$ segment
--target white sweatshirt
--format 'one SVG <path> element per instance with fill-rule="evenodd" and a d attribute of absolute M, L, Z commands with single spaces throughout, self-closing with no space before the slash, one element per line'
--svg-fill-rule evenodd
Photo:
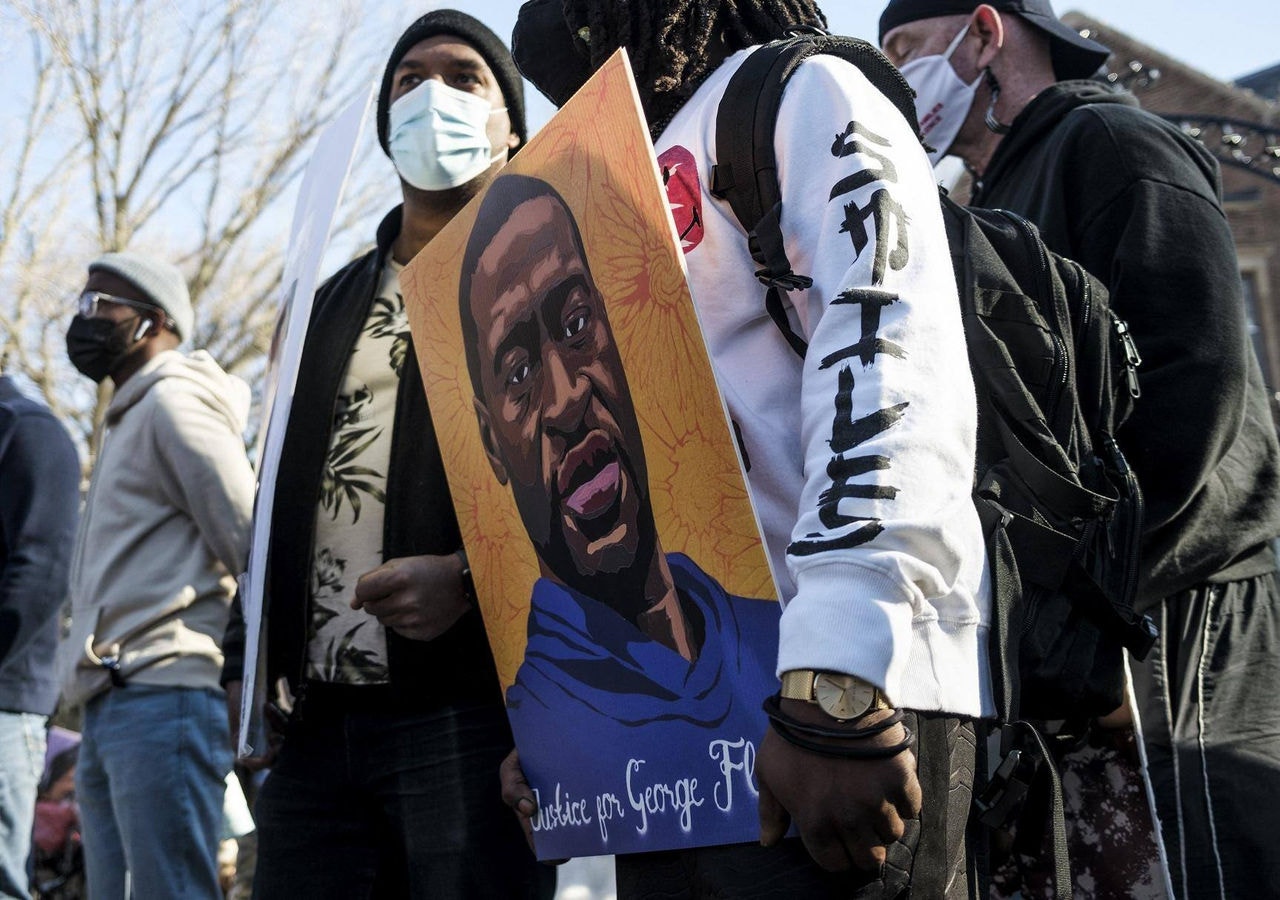
<path fill-rule="evenodd" d="M 990 593 L 981 528 L 970 497 L 974 469 L 976 407 L 951 264 L 931 167 L 906 122 L 853 65 L 826 55 L 802 63 L 786 87 L 775 135 L 787 251 L 795 272 L 813 277 L 811 289 L 790 295 L 792 328 L 810 343 L 804 360 L 794 353 L 765 310 L 765 288 L 756 280 L 744 233 L 727 204 L 710 197 L 716 112 L 728 80 L 751 50 L 729 58 L 686 103 L 656 143 L 660 162 L 676 185 L 667 185 L 686 253 L 691 291 L 729 414 L 740 432 L 752 498 L 784 604 L 777 671 L 812 669 L 850 673 L 876 684 L 899 707 L 977 717 L 994 711 L 986 654 Z M 689 213 L 700 195 L 701 228 Z M 883 246 L 876 241 L 878 218 L 887 232 Z"/>

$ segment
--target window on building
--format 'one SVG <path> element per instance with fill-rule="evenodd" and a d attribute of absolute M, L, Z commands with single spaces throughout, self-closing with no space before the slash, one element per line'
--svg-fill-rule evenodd
<path fill-rule="evenodd" d="M 1271 371 L 1264 332 L 1258 323 L 1259 283 L 1259 273 L 1255 270 L 1245 270 L 1241 274 L 1248 332 L 1262 371 L 1264 382 L 1273 393 L 1278 387 Z"/>

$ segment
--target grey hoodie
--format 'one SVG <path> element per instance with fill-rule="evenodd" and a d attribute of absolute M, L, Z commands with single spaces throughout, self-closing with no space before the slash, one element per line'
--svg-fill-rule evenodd
<path fill-rule="evenodd" d="M 72 625 L 58 652 L 64 702 L 80 705 L 112 684 L 102 660 L 118 659 L 120 671 L 130 684 L 216 688 L 223 660 L 220 646 L 236 575 L 245 568 L 255 483 L 242 438 L 249 407 L 249 389 L 242 380 L 226 374 L 204 350 L 186 356 L 170 350 L 157 356 L 125 382 L 110 402 L 71 568 Z"/>

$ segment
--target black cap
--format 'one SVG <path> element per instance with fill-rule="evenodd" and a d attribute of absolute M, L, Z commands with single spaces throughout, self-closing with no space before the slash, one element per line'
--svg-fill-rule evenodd
<path fill-rule="evenodd" d="M 469 44 L 482 56 L 497 80 L 505 101 L 512 131 L 520 137 L 520 147 L 527 141 L 523 82 L 508 49 L 490 29 L 478 20 L 460 11 L 448 9 L 430 11 L 411 24 L 398 40 L 388 60 L 383 76 L 377 104 L 376 120 L 379 143 L 389 156 L 389 108 L 395 70 L 405 54 L 417 44 L 431 37 L 443 34 L 457 37 Z"/>
<path fill-rule="evenodd" d="M 1052 62 L 1058 79 L 1089 78 L 1104 64 L 1111 52 L 1108 48 L 1083 36 L 1059 20 L 1048 0 L 890 0 L 879 21 L 879 39 L 882 46 L 886 34 L 898 26 L 919 20 L 954 15 L 967 15 L 984 2 L 999 11 L 1018 15 L 1049 38 Z"/>

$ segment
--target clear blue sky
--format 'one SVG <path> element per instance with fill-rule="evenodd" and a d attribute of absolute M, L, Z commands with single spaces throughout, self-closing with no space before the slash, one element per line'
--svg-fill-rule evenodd
<path fill-rule="evenodd" d="M 1058 14 L 1074 10 L 1086 14 L 1132 36 L 1219 79 L 1230 80 L 1280 62 L 1280 5 L 1273 0 L 1226 0 L 1217 4 L 1190 0 L 1052 0 Z M 883 3 L 864 0 L 828 0 L 823 5 L 833 29 L 874 40 Z"/>
<path fill-rule="evenodd" d="M 1106 23 L 1217 78 L 1228 80 L 1280 63 L 1280 4 L 1273 0 L 1227 0 L 1215 4 L 1194 0 L 1053 0 L 1058 13 L 1076 10 Z M 834 31 L 875 40 L 883 0 L 825 0 L 821 3 Z M 451 3 L 429 2 L 424 8 L 451 5 L 464 9 L 489 24 L 503 39 L 508 39 L 520 4 L 519 0 L 455 0 Z M 532 125 L 540 125 L 550 115 L 550 106 L 531 95 L 529 117 Z M 404 25 L 411 19 L 413 13 L 406 11 Z"/>

